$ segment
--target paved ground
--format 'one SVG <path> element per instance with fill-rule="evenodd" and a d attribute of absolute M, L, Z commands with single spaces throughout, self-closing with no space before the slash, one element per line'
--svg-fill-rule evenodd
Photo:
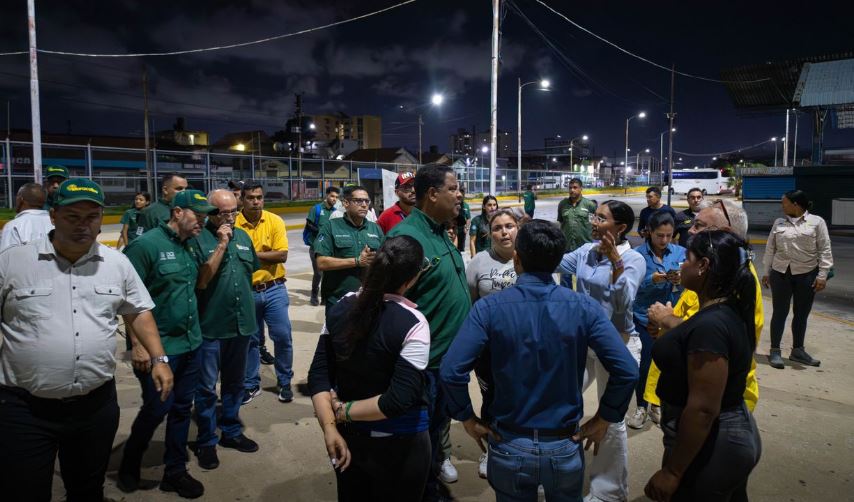
<path fill-rule="evenodd" d="M 755 414 L 763 439 L 763 458 L 749 481 L 752 501 L 854 500 L 854 471 L 850 468 L 854 461 L 854 372 L 849 364 L 854 357 L 854 319 L 848 281 L 854 266 L 849 258 L 854 239 L 833 239 L 839 277 L 832 280 L 826 294 L 820 295 L 810 321 L 807 344 L 812 354 L 823 361 L 819 369 L 789 363 L 783 372 L 767 366 L 768 332 L 766 327 L 757 353 L 761 398 Z M 189 470 L 206 485 L 205 501 L 257 500 L 334 501 L 335 483 L 308 397 L 298 395 L 292 404 L 280 404 L 275 398 L 275 380 L 270 366 L 263 369 L 265 392 L 242 410 L 247 435 L 259 442 L 262 450 L 252 455 L 220 449 L 221 466 L 213 471 L 202 471 L 192 459 Z M 292 321 L 294 332 L 294 358 L 295 382 L 304 381 L 322 321 L 322 308 L 308 306 L 310 268 L 299 231 L 290 231 L 291 252 L 288 262 Z M 127 496 L 117 490 L 114 478 L 123 445 L 140 401 L 138 386 L 127 363 L 119 363 L 117 378 L 122 413 L 106 488 L 109 498 L 128 501 L 179 500 L 175 495 L 161 493 L 155 486 L 162 473 L 163 427 L 158 432 L 146 456 L 143 477 L 151 488 Z M 450 488 L 461 501 L 495 500 L 490 487 L 475 474 L 479 451 L 457 422 L 451 432 L 454 459 L 461 479 Z M 648 424 L 644 431 L 630 431 L 630 501 L 643 500 L 643 486 L 659 464 L 662 449 L 660 430 Z M 553 217 L 556 201 L 540 201 L 537 217 Z M 595 411 L 595 393 L 585 394 L 588 416 Z M 57 501 L 64 492 L 58 475 L 53 485 Z M 765 298 L 766 326 L 770 318 L 770 298 Z M 631 202 L 639 209 L 644 202 L 635 196 Z M 788 354 L 790 335 L 784 341 L 784 355 Z M 474 384 L 470 392 L 478 400 Z M 299 221 L 300 216 L 285 221 Z M 191 427 L 191 440 L 196 433 Z"/>

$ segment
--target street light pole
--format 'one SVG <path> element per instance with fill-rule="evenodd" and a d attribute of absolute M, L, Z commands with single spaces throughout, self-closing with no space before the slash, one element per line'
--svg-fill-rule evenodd
<path fill-rule="evenodd" d="M 629 135 L 629 124 L 632 119 L 637 118 L 645 118 L 646 115 L 645 112 L 641 112 L 636 115 L 630 117 L 626 119 L 625 138 L 625 152 L 624 150 L 625 158 L 625 162 L 624 177 L 626 177 L 625 175 L 629 165 L 628 160 L 629 145 L 628 141 Z M 628 182 L 627 177 L 625 182 Z"/>
<path fill-rule="evenodd" d="M 538 81 L 532 81 L 524 83 L 521 82 L 521 78 L 518 78 L 518 95 L 517 99 L 518 103 L 517 122 L 517 170 L 519 198 L 521 202 L 522 188 L 521 166 L 522 134 L 522 90 L 525 86 L 536 83 Z M 539 81 L 540 86 L 540 90 L 549 90 L 550 86 L 550 81 L 545 79 Z"/>
<path fill-rule="evenodd" d="M 774 166 L 775 167 L 777 166 L 778 158 L 777 160 L 778 153 L 778 149 L 777 138 L 772 136 L 771 140 L 774 144 L 775 151 Z"/>
<path fill-rule="evenodd" d="M 28 22 L 29 44 L 30 70 L 31 110 L 31 135 L 33 150 L 33 176 L 36 183 L 42 183 L 42 159 L 41 136 L 40 111 L 39 85 L 37 55 L 36 36 L 35 0 L 28 0 Z"/>
<path fill-rule="evenodd" d="M 491 69 L 491 89 L 490 112 L 491 117 L 490 126 L 490 187 L 490 194 L 496 194 L 497 156 L 498 99 L 499 44 L 500 21 L 501 15 L 501 0 L 492 0 L 493 12 L 492 48 Z"/>
<path fill-rule="evenodd" d="M 422 128 L 423 122 L 421 113 L 419 113 L 418 118 L 418 133 L 419 141 L 418 146 L 419 144 L 418 158 L 419 166 L 422 165 L 422 154 L 423 150 L 422 143 Z"/>
<path fill-rule="evenodd" d="M 583 141 L 587 141 L 589 136 L 585 135 L 581 135 L 583 136 L 572 138 L 570 141 L 570 168 L 573 172 L 574 170 L 574 163 L 573 159 L 574 149 L 574 140 L 576 139 L 580 139 Z"/>

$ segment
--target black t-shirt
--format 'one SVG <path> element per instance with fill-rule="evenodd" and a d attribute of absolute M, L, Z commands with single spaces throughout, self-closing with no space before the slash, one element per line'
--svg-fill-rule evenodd
<path fill-rule="evenodd" d="M 691 236 L 688 231 L 693 225 L 696 214 L 689 209 L 687 209 L 676 214 L 675 221 L 674 238 L 678 238 L 678 244 L 683 247 L 687 248 L 687 244 L 690 237 Z"/>
<path fill-rule="evenodd" d="M 750 338 L 754 333 L 748 333 L 744 322 L 730 305 L 722 303 L 705 308 L 683 323 L 665 334 L 655 342 L 652 351 L 653 359 L 661 371 L 656 391 L 662 401 L 675 406 L 686 406 L 688 396 L 688 356 L 693 353 L 708 352 L 721 355 L 729 361 L 728 376 L 721 404 L 722 409 L 739 405 L 743 399 L 747 374 L 750 368 L 753 355 Z"/>

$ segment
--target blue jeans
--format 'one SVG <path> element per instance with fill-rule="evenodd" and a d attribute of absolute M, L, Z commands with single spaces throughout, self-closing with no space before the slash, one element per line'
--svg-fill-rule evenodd
<path fill-rule="evenodd" d="M 538 499 L 538 486 L 542 484 L 547 501 L 581 501 L 584 482 L 584 457 L 581 445 L 570 439 L 539 438 L 514 434 L 499 427 L 498 431 L 502 438 L 499 443 L 490 438 L 487 474 L 489 484 L 495 490 L 497 502 L 534 501 Z"/>
<path fill-rule="evenodd" d="M 272 339 L 274 346 L 274 368 L 276 373 L 278 386 L 289 387 L 293 376 L 292 366 L 293 352 L 291 325 L 288 314 L 289 300 L 286 285 L 280 284 L 260 292 L 254 293 L 258 331 L 250 337 L 246 366 L 245 389 L 260 387 L 260 355 L 259 348 L 264 330 L 265 321 L 268 329 L 268 336 Z"/>
<path fill-rule="evenodd" d="M 186 464 L 189 459 L 187 451 L 187 443 L 191 418 L 191 409 L 199 376 L 198 349 L 190 352 L 169 357 L 169 363 L 174 379 L 173 389 L 165 401 L 161 401 L 160 394 L 156 389 L 150 373 L 134 372 L 141 384 L 143 404 L 131 428 L 130 435 L 125 445 L 123 464 L 133 466 L 137 471 L 144 452 L 147 448 L 155 431 L 168 414 L 165 436 L 164 475 L 176 475 L 186 471 Z"/>
<path fill-rule="evenodd" d="M 218 424 L 224 438 L 233 438 L 242 434 L 242 424 L 238 415 L 244 391 L 245 370 L 249 337 L 240 335 L 227 339 L 204 339 L 199 351 L 200 374 L 195 396 L 195 406 L 198 429 L 197 446 L 215 446 L 218 442 L 216 431 Z M 217 401 L 216 384 L 221 374 L 222 415 L 217 421 L 216 405 Z"/>
<path fill-rule="evenodd" d="M 442 439 L 445 429 L 451 420 L 447 413 L 445 399 L 440 382 L 438 369 L 427 369 L 425 373 L 427 386 L 426 390 L 429 401 L 429 435 L 431 443 L 431 455 L 430 470 L 424 492 L 424 501 L 440 500 L 443 490 L 439 476 L 441 465 L 445 458 L 442 448 Z"/>
<path fill-rule="evenodd" d="M 652 360 L 652 347 L 655 341 L 648 332 L 647 326 L 641 323 L 637 317 L 634 317 L 634 321 L 635 327 L 638 332 L 641 343 L 641 351 L 639 367 L 640 375 L 636 387 L 636 403 L 638 407 L 647 407 L 648 403 L 643 397 L 646 386 L 647 379 Z"/>

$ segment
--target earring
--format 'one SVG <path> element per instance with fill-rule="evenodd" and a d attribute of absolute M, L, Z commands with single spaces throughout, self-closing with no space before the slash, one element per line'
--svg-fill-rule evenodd
<path fill-rule="evenodd" d="M 698 276 L 702 276 L 703 273 L 702 270 L 699 270 L 698 272 Z"/>

